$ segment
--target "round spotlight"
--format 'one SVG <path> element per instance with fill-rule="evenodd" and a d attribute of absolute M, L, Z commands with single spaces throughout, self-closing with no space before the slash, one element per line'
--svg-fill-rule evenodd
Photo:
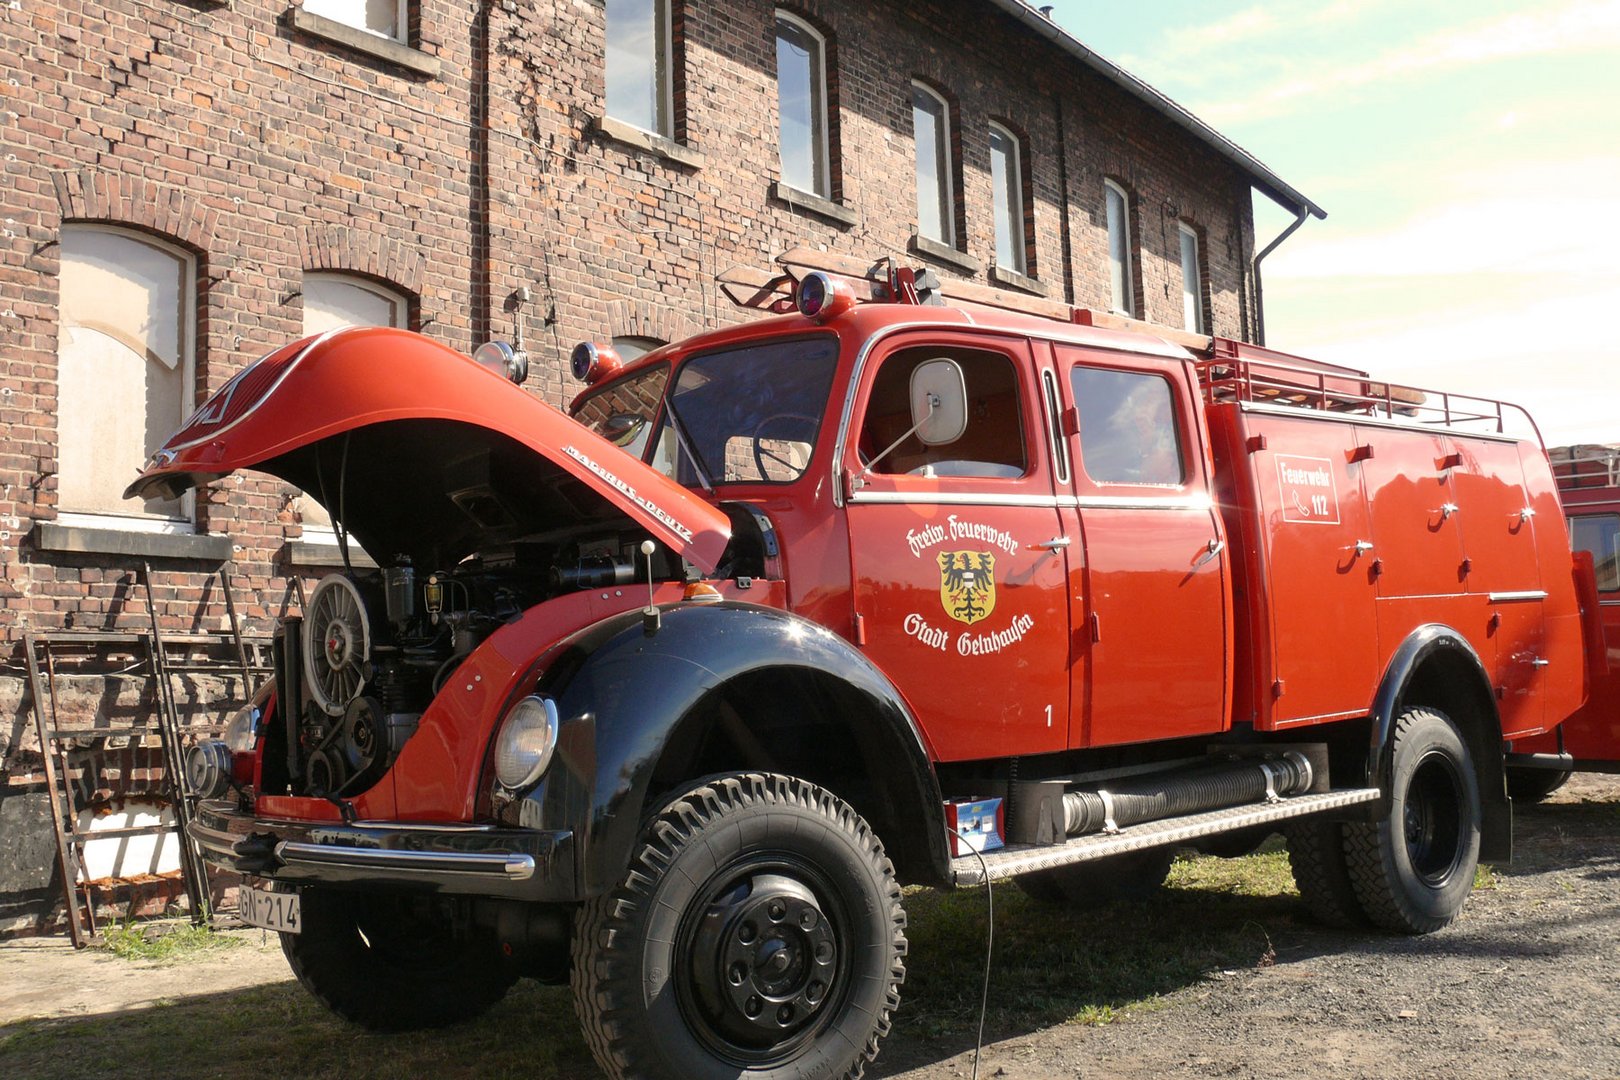
<path fill-rule="evenodd" d="M 796 301 L 799 312 L 804 316 L 825 323 L 855 305 L 855 297 L 849 289 L 822 272 L 812 272 L 804 277 L 797 286 Z"/>
<path fill-rule="evenodd" d="M 587 341 L 576 345 L 570 356 L 571 371 L 575 378 L 588 384 L 594 384 L 614 374 L 623 367 L 623 361 L 612 348 Z"/>

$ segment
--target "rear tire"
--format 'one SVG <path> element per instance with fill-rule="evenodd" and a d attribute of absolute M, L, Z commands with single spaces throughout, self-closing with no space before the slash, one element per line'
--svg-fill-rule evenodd
<path fill-rule="evenodd" d="M 1480 798 L 1476 772 L 1466 745 L 1448 718 L 1436 711 L 1416 707 L 1401 715 L 1396 722 L 1390 778 L 1390 813 L 1377 823 L 1353 822 L 1344 825 L 1348 871 L 1363 910 L 1376 925 L 1398 933 L 1427 933 L 1443 928 L 1455 919 L 1473 886 L 1480 844 Z"/>
<path fill-rule="evenodd" d="M 1534 803 L 1542 801 L 1564 785 L 1572 775 L 1571 770 L 1557 770 L 1508 766 L 1506 770 L 1506 781 L 1508 794 L 1515 801 Z"/>
<path fill-rule="evenodd" d="M 715 777 L 678 798 L 648 822 L 621 885 L 581 907 L 574 937 L 573 997 L 587 1043 L 601 1068 L 616 1080 L 712 1080 L 859 1077 L 889 1029 L 904 977 L 905 917 L 891 863 L 869 825 L 841 799 L 805 781 L 781 775 L 748 773 Z"/>
<path fill-rule="evenodd" d="M 1036 901 L 1077 910 L 1097 908 L 1121 901 L 1138 901 L 1150 898 L 1159 891 L 1167 877 L 1174 858 L 1174 850 L 1168 846 L 1022 874 L 1014 879 L 1020 889 Z"/>
<path fill-rule="evenodd" d="M 457 937 L 434 897 L 364 894 L 306 887 L 301 890 L 302 933 L 280 935 L 283 952 L 302 986 L 339 1016 L 375 1032 L 396 1032 L 441 1027 L 476 1017 L 501 1000 L 517 978 L 504 964 L 493 940 Z"/>
<path fill-rule="evenodd" d="M 1288 826 L 1286 833 L 1290 865 L 1301 898 L 1314 918 L 1324 925 L 1340 929 L 1363 929 L 1370 925 L 1351 880 L 1346 856 L 1343 825 L 1338 821 L 1307 820 Z"/>

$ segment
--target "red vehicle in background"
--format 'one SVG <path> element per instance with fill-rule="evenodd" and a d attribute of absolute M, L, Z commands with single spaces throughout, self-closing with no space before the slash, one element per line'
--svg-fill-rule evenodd
<path fill-rule="evenodd" d="M 1555 730 L 1540 736 L 1513 740 L 1508 747 L 1508 785 L 1514 799 L 1539 800 L 1561 786 L 1574 771 L 1620 772 L 1620 449 L 1607 446 L 1581 445 L 1556 449 L 1550 454 L 1574 549 L 1590 556 L 1594 569 L 1596 618 L 1591 619 L 1588 648 L 1594 651 L 1595 671 L 1586 705 Z"/>
<path fill-rule="evenodd" d="M 1512 837 L 1501 747 L 1547 734 L 1581 706 L 1588 676 L 1575 567 L 1550 465 L 1528 416 L 1502 403 L 1391 386 L 1356 372 L 1217 338 L 1178 343 L 1065 308 L 1045 318 L 947 296 L 927 272 L 831 265 L 749 285 L 779 316 L 703 334 L 627 364 L 589 344 L 573 355 L 584 389 L 566 417 L 499 375 L 522 376 L 508 349 L 480 349 L 481 363 L 402 330 L 346 329 L 279 348 L 231 380 L 154 456 L 129 494 L 163 497 L 249 468 L 312 492 L 377 566 L 327 577 L 276 631 L 276 680 L 223 741 L 198 748 L 187 767 L 205 795 L 189 831 L 212 864 L 245 874 L 244 917 L 275 930 L 302 984 L 340 1014 L 377 1030 L 425 1027 L 477 1015 L 521 976 L 572 981 L 577 1011 L 597 1061 L 613 1077 L 858 1076 L 888 1029 L 906 970 L 902 882 L 949 886 L 1011 878 L 1037 899 L 1074 906 L 1162 883 L 1176 845 L 1227 851 L 1258 831 L 1285 828 L 1301 893 L 1322 918 L 1416 934 L 1447 926 L 1468 896 L 1479 858 L 1504 859 Z"/>

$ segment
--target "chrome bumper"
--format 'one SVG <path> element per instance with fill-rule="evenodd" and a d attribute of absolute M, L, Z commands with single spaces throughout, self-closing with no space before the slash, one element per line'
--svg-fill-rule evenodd
<path fill-rule="evenodd" d="M 229 870 L 295 884 L 370 885 L 405 886 L 440 892 L 537 900 L 573 900 L 572 834 L 474 825 L 428 825 L 388 822 L 319 823 L 256 818 L 224 800 L 201 802 L 187 832 L 210 864 Z"/>

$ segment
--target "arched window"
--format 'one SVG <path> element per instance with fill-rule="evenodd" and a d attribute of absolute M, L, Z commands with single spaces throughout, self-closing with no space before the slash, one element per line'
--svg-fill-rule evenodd
<path fill-rule="evenodd" d="M 408 302 L 403 295 L 357 276 L 338 273 L 306 273 L 304 279 L 304 334 L 315 334 L 343 325 L 405 327 L 408 320 Z"/>
<path fill-rule="evenodd" d="M 63 519 L 85 524 L 163 531 L 190 531 L 190 498 L 126 502 L 121 494 L 137 468 L 179 427 L 194 405 L 195 262 L 186 252 L 141 234 L 100 225 L 68 224 L 61 230 L 60 321 L 58 348 L 58 409 L 59 503 Z"/>
<path fill-rule="evenodd" d="M 805 21 L 786 12 L 776 11 L 776 48 L 779 112 L 779 140 L 782 180 L 785 184 L 825 199 L 832 198 L 828 128 L 828 104 L 825 38 Z"/>
<path fill-rule="evenodd" d="M 657 338 L 647 336 L 625 335 L 612 338 L 612 345 L 615 351 L 624 362 L 628 363 L 653 350 L 667 343 Z"/>
<path fill-rule="evenodd" d="M 307 336 L 346 325 L 406 327 L 408 319 L 408 302 L 405 296 L 358 276 L 340 273 L 310 272 L 304 275 L 304 331 Z M 318 493 L 306 493 L 299 499 L 305 543 L 336 546 L 337 540 L 329 511 L 318 502 Z"/>
<path fill-rule="evenodd" d="M 949 246 L 955 246 L 953 193 L 955 176 L 951 150 L 949 105 L 939 93 L 919 82 L 912 82 L 912 99 L 916 163 L 916 176 L 919 235 Z"/>

